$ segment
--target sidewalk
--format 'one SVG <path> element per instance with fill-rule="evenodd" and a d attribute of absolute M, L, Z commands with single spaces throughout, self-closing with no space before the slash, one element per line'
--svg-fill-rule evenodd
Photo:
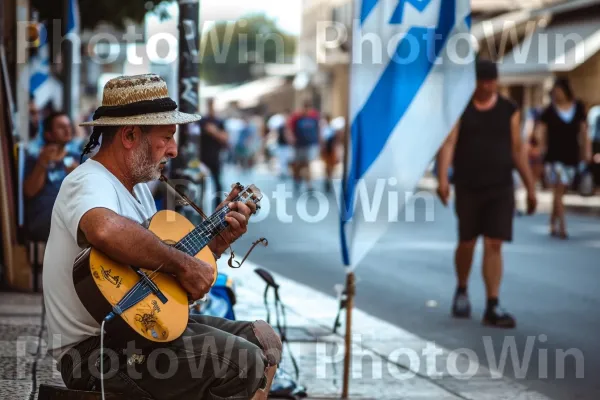
<path fill-rule="evenodd" d="M 570 193 L 563 196 L 565 207 L 568 211 L 593 215 L 600 216 L 600 195 L 585 197 L 576 194 Z M 537 189 L 538 206 L 537 211 L 547 213 L 551 212 L 553 197 L 551 191 Z M 418 184 L 418 190 L 435 192 L 437 189 L 437 179 L 430 176 L 424 176 Z M 516 191 L 517 206 L 523 211 L 526 207 L 526 190 L 523 188 L 518 188 Z"/>
<path fill-rule="evenodd" d="M 564 202 L 565 206 L 568 211 L 597 216 L 600 216 L 600 193 L 589 197 L 583 197 L 577 194 L 569 193 L 564 196 Z M 550 213 L 552 206 L 552 192 L 548 190 L 537 190 L 538 205 L 537 212 Z M 437 189 L 437 179 L 430 174 L 430 172 L 427 172 L 419 182 L 416 189 L 418 191 L 426 191 L 435 192 Z M 311 170 L 315 179 L 322 179 L 324 176 L 324 166 L 322 160 L 317 160 L 312 163 Z M 526 209 L 526 191 L 522 188 L 518 188 L 516 191 L 517 206 L 522 210 Z M 256 171 L 263 174 L 272 175 L 273 173 L 266 164 L 260 164 L 255 167 Z M 341 176 L 341 167 L 337 166 L 334 176 L 339 179 Z"/>
<path fill-rule="evenodd" d="M 548 399 L 538 393 L 527 390 L 522 384 L 492 372 L 464 354 L 453 353 L 406 331 L 371 316 L 359 310 L 354 310 L 353 335 L 352 379 L 350 385 L 351 398 L 393 400 L 405 399 L 442 400 L 470 399 L 475 400 L 502 400 Z M 330 333 L 339 302 L 335 298 L 274 274 L 281 287 L 282 300 L 287 306 L 288 335 L 300 368 L 300 383 L 306 386 L 310 397 L 340 398 L 343 366 L 343 337 Z M 42 383 L 61 385 L 61 379 L 55 368 L 55 363 L 40 347 L 40 339 L 45 337 L 41 295 L 30 294 L 0 293 L 0 399 L 23 400 L 37 398 L 36 386 Z M 256 266 L 247 261 L 241 269 L 234 270 L 221 265 L 235 279 L 238 299 L 236 307 L 237 318 L 250 320 L 267 318 L 263 300 L 264 283 L 253 271 Z M 286 352 L 282 366 L 289 372 L 294 371 Z M 434 363 L 428 362 L 427 349 L 436 348 Z"/>

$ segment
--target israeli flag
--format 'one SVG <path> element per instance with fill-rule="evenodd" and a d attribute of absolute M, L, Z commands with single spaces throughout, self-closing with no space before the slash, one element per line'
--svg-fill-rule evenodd
<path fill-rule="evenodd" d="M 33 95 L 37 105 L 41 107 L 43 101 L 51 96 L 51 88 L 49 84 L 50 70 L 50 62 L 49 45 L 47 42 L 47 33 L 45 25 L 40 25 L 40 42 L 37 53 L 30 59 L 30 93 Z"/>
<path fill-rule="evenodd" d="M 355 0 L 355 18 L 353 32 L 350 91 L 350 140 L 347 170 L 342 188 L 341 241 L 344 265 L 354 268 L 382 236 L 391 223 L 402 223 L 415 217 L 408 210 L 419 196 L 413 196 L 416 185 L 468 103 L 475 88 L 474 51 L 470 35 L 470 0 Z"/>

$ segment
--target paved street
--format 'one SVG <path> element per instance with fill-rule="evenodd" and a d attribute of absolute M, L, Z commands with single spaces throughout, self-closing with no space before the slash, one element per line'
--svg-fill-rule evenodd
<path fill-rule="evenodd" d="M 517 330 L 501 331 L 482 327 L 479 322 L 485 301 L 479 268 L 474 268 L 471 287 L 474 315 L 473 320 L 457 321 L 449 317 L 450 302 L 454 287 L 452 260 L 455 236 L 453 212 L 435 201 L 432 221 L 427 221 L 424 207 L 417 208 L 415 222 L 404 222 L 393 227 L 357 270 L 357 302 L 354 317 L 351 398 L 391 400 L 498 400 L 599 399 L 600 387 L 594 377 L 600 369 L 600 346 L 597 342 L 599 295 L 596 290 L 599 273 L 593 268 L 600 250 L 600 227 L 595 217 L 570 216 L 571 241 L 563 242 L 549 238 L 546 233 L 546 215 L 517 218 L 515 231 L 517 240 L 506 248 L 506 274 L 502 302 L 518 319 Z M 292 223 L 280 222 L 277 216 L 284 209 L 272 199 L 279 182 L 265 173 L 235 174 L 230 169 L 224 179 L 257 184 L 264 192 L 263 211 L 252 224 L 248 237 L 233 244 L 239 258 L 252 242 L 262 236 L 270 239 L 268 248 L 258 247 L 242 269 L 229 270 L 223 258 L 218 265 L 236 281 L 238 303 L 235 310 L 239 319 L 253 320 L 266 318 L 262 296 L 265 285 L 252 270 L 259 266 L 273 271 L 280 286 L 282 300 L 288 307 L 288 336 L 300 367 L 300 383 L 307 386 L 309 394 L 315 396 L 337 396 L 341 390 L 343 329 L 335 336 L 330 331 L 337 308 L 334 286 L 344 280 L 339 254 L 337 219 L 334 207 L 319 223 L 306 223 L 308 216 L 317 214 L 316 202 L 308 201 L 307 212 L 295 212 L 297 201 L 288 198 L 286 204 Z M 41 383 L 61 384 L 53 361 L 38 344 L 45 334 L 40 295 L 1 293 L 0 298 L 0 398 L 21 399 L 36 398 L 36 386 Z M 293 371 L 287 352 L 282 366 L 289 372 Z M 480 265 L 480 248 L 474 265 Z"/>
<path fill-rule="evenodd" d="M 448 349 L 468 348 L 474 351 L 481 365 L 497 367 L 505 375 L 553 399 L 600 399 L 600 382 L 595 378 L 600 370 L 600 348 L 597 333 L 600 329 L 599 309 L 600 303 L 598 257 L 600 253 L 600 222 L 596 217 L 570 216 L 568 222 L 571 239 L 563 242 L 547 236 L 547 214 L 516 218 L 515 242 L 505 247 L 505 275 L 500 302 L 517 317 L 518 326 L 516 330 L 502 331 L 484 327 L 479 323 L 485 303 L 481 274 L 481 248 L 477 250 L 471 279 L 470 292 L 474 308 L 472 321 L 457 321 L 448 317 L 454 288 L 453 253 L 456 236 L 454 214 L 436 201 L 433 222 L 426 222 L 423 208 L 417 209 L 415 222 L 403 222 L 395 225 L 357 269 L 358 280 L 356 306 L 362 310 Z M 269 247 L 256 249 L 250 260 L 285 276 L 331 295 L 335 284 L 343 282 L 344 276 L 340 260 L 337 215 L 333 206 L 325 219 L 317 223 L 309 223 L 302 220 L 295 210 L 296 201 L 287 200 L 287 209 L 294 223 L 278 222 L 273 193 L 279 181 L 263 174 L 233 175 L 230 170 L 225 180 L 257 184 L 271 200 L 271 211 L 264 209 L 263 221 L 251 225 L 251 235 L 234 245 L 238 254 L 244 253 L 252 241 L 263 235 L 269 239 Z M 309 203 L 308 211 L 311 216 L 317 213 L 317 205 Z M 577 352 L 585 359 L 576 367 Z M 509 357 L 500 356 L 504 345 Z"/>

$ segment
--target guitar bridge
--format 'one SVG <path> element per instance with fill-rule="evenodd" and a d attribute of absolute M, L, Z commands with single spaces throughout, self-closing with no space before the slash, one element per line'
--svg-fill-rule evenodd
<path fill-rule="evenodd" d="M 141 279 L 150 289 L 158 298 L 161 302 L 163 304 L 167 303 L 169 301 L 166 297 L 158 287 L 145 273 L 138 269 L 136 271 L 141 277 Z"/>

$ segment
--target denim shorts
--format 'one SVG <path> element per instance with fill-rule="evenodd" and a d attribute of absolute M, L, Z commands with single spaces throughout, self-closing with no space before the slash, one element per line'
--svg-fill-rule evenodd
<path fill-rule="evenodd" d="M 578 169 L 574 166 L 566 165 L 560 162 L 547 162 L 545 165 L 545 174 L 546 182 L 550 185 L 555 185 L 560 184 L 569 187 L 573 184 Z"/>

